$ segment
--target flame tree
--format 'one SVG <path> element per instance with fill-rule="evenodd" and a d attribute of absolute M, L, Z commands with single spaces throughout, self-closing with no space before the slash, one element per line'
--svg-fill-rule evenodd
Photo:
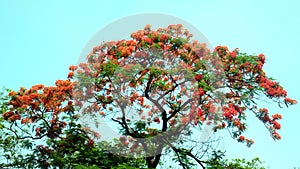
<path fill-rule="evenodd" d="M 83 63 L 76 66 L 69 66 L 68 80 L 57 80 L 54 86 L 47 87 L 41 84 L 33 86 L 29 89 L 22 88 L 18 91 L 8 91 L 7 96 L 3 97 L 2 108 L 1 129 L 4 134 L 0 143 L 4 145 L 2 158 L 8 161 L 3 166 L 48 168 L 53 167 L 69 167 L 96 166 L 102 168 L 126 166 L 156 168 L 161 160 L 164 154 L 174 153 L 174 161 L 184 168 L 189 168 L 195 165 L 203 167 L 215 165 L 218 160 L 211 160 L 210 156 L 219 157 L 216 153 L 205 150 L 195 138 L 195 129 L 202 129 L 204 125 L 212 126 L 214 132 L 224 129 L 229 129 L 232 138 L 250 147 L 254 142 L 251 138 L 242 135 L 247 128 L 246 121 L 246 115 L 251 112 L 264 124 L 274 140 L 281 139 L 278 131 L 282 127 L 278 121 L 282 118 L 280 114 L 270 114 L 267 108 L 259 108 L 256 102 L 261 99 L 270 100 L 279 106 L 296 104 L 296 101 L 287 97 L 287 93 L 279 83 L 267 77 L 263 69 L 266 57 L 262 54 L 256 55 L 248 55 L 236 49 L 230 52 L 226 46 L 218 46 L 212 51 L 208 49 L 206 45 L 192 39 L 192 35 L 180 25 L 173 25 L 153 31 L 148 24 L 144 30 L 140 30 L 131 34 L 131 39 L 127 40 L 104 42 L 94 48 Z M 101 140 L 101 125 L 104 121 L 119 130 L 117 139 L 112 143 Z M 20 148 L 28 149 L 28 153 L 19 153 Z M 219 162 L 223 167 L 227 164 Z"/>

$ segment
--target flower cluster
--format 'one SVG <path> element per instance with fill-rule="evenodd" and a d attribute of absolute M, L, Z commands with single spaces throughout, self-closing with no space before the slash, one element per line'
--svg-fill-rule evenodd
<path fill-rule="evenodd" d="M 234 134 L 239 135 L 246 129 L 245 124 L 239 122 L 245 118 L 244 114 L 244 110 L 249 110 L 255 113 L 258 118 L 262 121 L 270 132 L 271 136 L 275 139 L 280 139 L 281 137 L 277 132 L 281 127 L 280 123 L 277 121 L 283 117 L 279 114 L 269 115 L 268 109 L 264 108 L 257 110 L 255 99 L 264 95 L 268 98 L 275 99 L 277 103 L 280 98 L 279 104 L 283 102 L 287 105 L 297 104 L 297 101 L 289 98 L 287 98 L 287 92 L 275 81 L 268 78 L 263 70 L 263 66 L 265 63 L 266 58 L 264 54 L 254 55 L 247 55 L 236 49 L 230 52 L 226 46 L 216 46 L 215 51 L 222 60 L 225 76 L 223 86 L 228 88 L 231 92 L 226 93 L 226 101 L 228 105 L 223 107 L 223 116 L 229 125 L 236 126 L 238 130 L 238 132 Z M 246 140 L 244 136 L 240 136 L 238 140 L 241 141 Z"/>
<path fill-rule="evenodd" d="M 68 80 L 56 80 L 55 86 L 47 87 L 43 85 L 33 85 L 30 89 L 20 88 L 18 92 L 12 91 L 9 93 L 10 101 L 7 103 L 9 107 L 9 111 L 4 113 L 2 115 L 5 120 L 16 121 L 20 121 L 21 124 L 39 123 L 40 122 L 46 120 L 48 123 L 41 126 L 35 126 L 35 136 L 41 136 L 56 137 L 60 134 L 62 129 L 66 126 L 66 122 L 59 119 L 59 115 L 64 112 L 68 112 L 73 111 L 73 103 L 71 99 L 72 86 L 72 82 Z"/>
<path fill-rule="evenodd" d="M 61 115 L 73 112 L 78 108 L 83 115 L 100 116 L 104 118 L 108 117 L 122 126 L 125 134 L 134 137 L 150 137 L 177 127 L 202 124 L 206 122 L 215 124 L 214 132 L 226 128 L 231 129 L 234 138 L 240 142 L 244 142 L 249 146 L 253 145 L 253 140 L 246 138 L 242 135 L 246 128 L 246 113 L 252 111 L 266 126 L 275 140 L 281 138 L 277 131 L 282 127 L 278 121 L 283 117 L 279 114 L 274 114 L 270 116 L 267 109 L 256 109 L 256 98 L 265 95 L 267 99 L 276 99 L 287 105 L 294 105 L 297 101 L 287 97 L 287 92 L 275 81 L 267 77 L 263 69 L 266 58 L 263 54 L 255 55 L 248 55 L 236 49 L 230 52 L 226 46 L 217 46 L 212 53 L 204 44 L 191 40 L 192 35 L 180 24 L 154 30 L 148 25 L 143 29 L 131 34 L 132 39 L 106 42 L 94 47 L 84 63 L 69 67 L 68 80 L 57 80 L 55 86 L 47 87 L 43 85 L 35 85 L 29 89 L 21 88 L 18 92 L 13 91 L 9 93 L 10 100 L 8 103 L 10 110 L 2 114 L 4 119 L 13 122 L 19 122 L 23 125 L 38 124 L 34 129 L 36 137 L 46 136 L 50 138 L 55 138 L 61 135 L 68 122 L 62 120 Z M 130 144 L 126 137 L 121 137 L 120 142 L 126 147 Z M 92 131 L 86 127 L 83 131 L 92 133 L 96 137 L 100 137 L 100 134 Z M 92 148 L 95 142 L 90 139 L 83 142 Z M 72 138 L 69 134 L 65 139 Z M 159 126 L 155 130 L 154 126 Z"/>

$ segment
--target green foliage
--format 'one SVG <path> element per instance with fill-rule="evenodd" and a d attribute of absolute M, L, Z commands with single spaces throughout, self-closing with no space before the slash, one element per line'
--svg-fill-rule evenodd
<path fill-rule="evenodd" d="M 262 166 L 263 164 L 263 163 L 259 158 L 255 158 L 250 161 L 246 161 L 245 159 L 234 159 L 230 161 L 228 160 L 226 160 L 226 167 L 229 169 L 264 169 L 266 168 Z"/>
<path fill-rule="evenodd" d="M 180 37 L 176 38 L 175 38 L 171 40 L 171 42 L 173 45 L 172 46 L 172 50 L 173 50 L 177 49 L 181 47 L 186 43 L 188 42 L 188 39 Z"/>
<path fill-rule="evenodd" d="M 2 116 L 0 116 L 0 168 L 49 168 L 51 165 L 51 168 L 75 168 L 79 169 L 90 168 L 98 169 L 103 168 L 140 168 L 146 165 L 143 159 L 134 159 L 124 156 L 119 156 L 112 153 L 108 150 L 114 151 L 110 143 L 104 142 L 97 144 L 90 140 L 86 132 L 81 129 L 81 125 L 76 120 L 73 113 L 69 113 L 64 116 L 64 119 L 69 122 L 66 127 L 62 136 L 57 138 L 48 138 L 42 139 L 38 142 L 31 139 L 18 138 L 14 132 L 19 132 L 15 129 L 11 128 L 10 122 L 4 120 Z M 8 90 L 0 93 L 0 112 L 2 114 L 8 110 L 7 105 L 8 99 L 6 95 Z M 40 144 L 44 142 L 47 145 Z"/>
<path fill-rule="evenodd" d="M 210 169 L 266 169 L 263 165 L 264 163 L 257 157 L 249 161 L 248 161 L 245 159 L 237 159 L 239 158 L 228 160 L 230 159 L 224 159 L 225 154 L 223 152 L 219 151 L 214 151 L 211 158 L 206 162 L 208 163 L 207 168 Z"/>

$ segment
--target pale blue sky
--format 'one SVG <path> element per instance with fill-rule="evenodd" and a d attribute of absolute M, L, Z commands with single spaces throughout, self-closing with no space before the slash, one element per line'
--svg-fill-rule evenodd
<path fill-rule="evenodd" d="M 0 69 L 0 86 L 16 89 L 21 86 L 29 87 L 40 82 L 47 85 L 52 85 L 56 79 L 65 79 L 68 71 L 68 66 L 76 63 L 82 49 L 88 40 L 100 29 L 112 22 L 126 16 L 148 12 L 161 13 L 176 16 L 190 23 L 199 29 L 209 40 L 213 46 L 220 45 L 227 45 L 231 49 L 237 47 L 244 52 L 251 53 L 264 53 L 267 57 L 265 68 L 267 75 L 274 77 L 285 87 L 291 97 L 300 101 L 299 92 L 299 62 L 300 16 L 300 2 L 295 0 L 261 1 L 257 0 L 247 1 L 223 1 L 219 0 L 203 1 L 197 0 L 175 1 L 168 0 L 160 1 L 156 0 L 148 1 L 137 0 L 117 1 L 83 1 L 59 0 L 45 1 L 39 0 L 15 1 L 1 0 L 0 5 L 0 48 L 1 52 Z M 283 139 L 277 142 L 273 141 L 261 123 L 250 118 L 250 128 L 247 135 L 255 139 L 255 145 L 249 149 L 245 145 L 229 140 L 225 141 L 228 157 L 243 157 L 250 158 L 258 156 L 272 169 L 292 168 L 296 166 L 300 167 L 300 160 L 299 155 L 300 147 L 298 143 L 300 138 L 298 127 L 300 116 L 300 105 L 282 109 L 272 105 L 269 111 L 282 113 L 283 117 L 281 132 Z"/>

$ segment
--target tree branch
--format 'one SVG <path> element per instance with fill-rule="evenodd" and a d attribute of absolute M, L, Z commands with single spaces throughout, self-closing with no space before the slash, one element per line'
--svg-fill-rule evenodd
<path fill-rule="evenodd" d="M 167 129 L 167 120 L 168 122 L 166 110 L 159 104 L 158 100 L 155 100 L 149 96 L 150 89 L 151 83 L 153 79 L 153 75 L 151 73 L 149 76 L 149 81 L 148 79 L 147 85 L 145 91 L 145 97 L 149 100 L 157 107 L 158 107 L 158 108 L 162 114 L 163 125 L 162 126 L 162 132 L 165 132 Z"/>
<path fill-rule="evenodd" d="M 187 155 L 193 159 L 204 169 L 205 169 L 205 166 L 202 164 L 206 162 L 200 160 L 194 155 L 189 151 L 179 149 L 173 146 L 172 145 L 172 144 L 167 141 L 166 142 L 172 149 L 176 153 L 186 154 Z"/>

